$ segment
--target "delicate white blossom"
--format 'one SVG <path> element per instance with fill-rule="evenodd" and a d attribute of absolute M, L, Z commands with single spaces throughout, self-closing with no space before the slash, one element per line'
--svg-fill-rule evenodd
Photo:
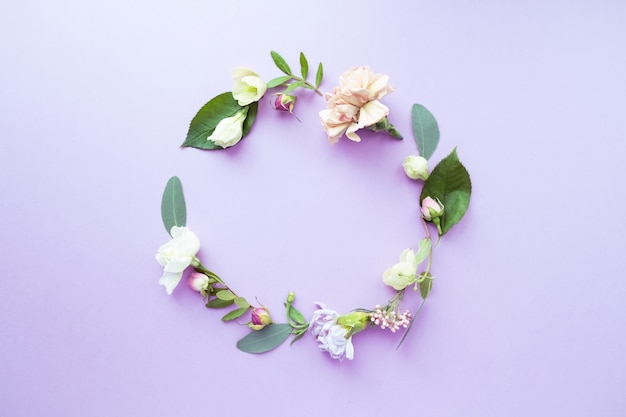
<path fill-rule="evenodd" d="M 206 139 L 223 148 L 231 147 L 240 141 L 243 136 L 243 123 L 247 117 L 248 107 L 244 107 L 238 111 L 232 116 L 225 118 L 220 121 L 211 135 Z"/>
<path fill-rule="evenodd" d="M 351 361 L 354 357 L 354 349 L 351 336 L 347 337 L 349 333 L 349 329 L 337 323 L 340 316 L 337 312 L 326 308 L 323 304 L 317 303 L 319 308 L 314 312 L 309 327 L 312 334 L 318 339 L 320 350 L 328 352 L 333 359 L 343 360 L 344 357 Z"/>
<path fill-rule="evenodd" d="M 192 262 L 200 247 L 200 242 L 197 236 L 186 227 L 173 226 L 171 230 L 172 239 L 161 247 L 156 254 L 156 259 L 158 263 L 164 267 L 164 272 L 158 284 L 165 286 L 167 294 L 171 294 L 181 280 L 184 271 Z"/>
<path fill-rule="evenodd" d="M 267 85 L 256 73 L 245 67 L 235 67 L 232 72 L 231 75 L 234 81 L 234 84 L 232 93 L 233 97 L 237 101 L 240 106 L 246 106 L 261 99 L 267 90 Z"/>
<path fill-rule="evenodd" d="M 416 278 L 418 263 L 417 257 L 412 249 L 405 249 L 401 254 L 399 258 L 399 262 L 388 269 L 383 273 L 383 282 L 388 285 L 399 291 L 415 282 Z"/>

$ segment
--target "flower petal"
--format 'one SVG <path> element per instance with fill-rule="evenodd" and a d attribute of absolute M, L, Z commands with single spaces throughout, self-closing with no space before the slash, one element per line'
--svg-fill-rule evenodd
<path fill-rule="evenodd" d="M 176 273 L 172 272 L 165 272 L 159 281 L 159 284 L 165 286 L 166 291 L 168 295 L 171 295 L 173 291 L 176 287 L 180 281 L 183 273 L 181 272 Z"/>
<path fill-rule="evenodd" d="M 359 122 L 358 120 L 359 127 L 364 127 L 372 125 L 378 122 L 382 119 L 389 114 L 389 109 L 379 101 L 375 100 L 367 103 L 361 109 L 359 116 Z"/>

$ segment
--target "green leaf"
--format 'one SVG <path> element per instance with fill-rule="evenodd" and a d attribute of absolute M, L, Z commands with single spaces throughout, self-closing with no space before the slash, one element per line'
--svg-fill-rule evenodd
<path fill-rule="evenodd" d="M 225 321 L 230 321 L 240 317 L 249 309 L 247 308 L 239 308 L 228 313 L 222 317 L 222 321 L 227 322 Z"/>
<path fill-rule="evenodd" d="M 254 102 L 248 105 L 248 110 L 246 118 L 243 123 L 242 128 L 242 138 L 246 136 L 249 132 L 251 128 L 254 121 L 255 121 L 258 109 L 258 102 Z"/>
<path fill-rule="evenodd" d="M 323 66 L 321 62 L 320 62 L 318 66 L 316 74 L 316 79 L 315 86 L 317 89 L 320 85 L 322 81 L 323 75 Z"/>
<path fill-rule="evenodd" d="M 309 68 L 308 66 L 308 62 L 305 56 L 301 51 L 300 54 L 300 60 L 301 72 L 303 80 L 306 80 L 308 73 Z"/>
<path fill-rule="evenodd" d="M 412 108 L 412 126 L 414 136 L 420 155 L 426 159 L 429 159 L 433 154 L 439 142 L 440 134 L 437 122 L 431 112 L 422 105 L 418 104 L 414 104 Z"/>
<path fill-rule="evenodd" d="M 305 82 L 303 81 L 297 81 L 288 85 L 284 92 L 285 93 L 287 94 L 299 87 L 303 87 L 305 84 Z"/>
<path fill-rule="evenodd" d="M 274 51 L 270 51 L 271 56 L 274 62 L 278 68 L 286 74 L 288 75 L 292 75 L 291 69 L 290 68 L 287 63 L 281 55 Z"/>
<path fill-rule="evenodd" d="M 231 92 L 225 92 L 213 98 L 200 109 L 191 121 L 186 139 L 180 147 L 192 147 L 200 149 L 213 150 L 218 150 L 225 149 L 206 139 L 213 133 L 218 123 L 223 119 L 232 116 L 243 108 L 237 102 L 233 97 Z M 246 120 L 251 117 L 252 104 Z M 253 111 L 252 122 L 257 111 Z M 245 129 L 245 121 L 244 124 L 244 137 L 247 132 Z"/>
<path fill-rule="evenodd" d="M 180 180 L 177 176 L 173 176 L 168 180 L 162 197 L 161 208 L 162 221 L 168 233 L 171 234 L 171 230 L 173 226 L 181 227 L 186 225 L 186 207 L 182 188 L 182 184 Z"/>
<path fill-rule="evenodd" d="M 432 288 L 432 277 L 428 274 L 429 276 L 421 282 L 419 283 L 420 293 L 423 299 L 426 299 L 430 292 Z"/>
<path fill-rule="evenodd" d="M 216 293 L 216 297 L 221 300 L 226 301 L 234 301 L 237 297 L 236 295 L 229 290 L 221 290 Z"/>
<path fill-rule="evenodd" d="M 284 76 L 280 76 L 275 78 L 266 83 L 268 89 L 276 87 L 290 80 L 292 77 L 288 75 Z"/>
<path fill-rule="evenodd" d="M 432 247 L 432 243 L 430 238 L 423 238 L 420 242 L 418 248 L 418 250 L 415 256 L 416 260 L 417 265 L 418 264 L 425 260 L 427 256 L 428 256 L 430 252 Z"/>
<path fill-rule="evenodd" d="M 459 222 L 469 207 L 472 186 L 469 174 L 465 167 L 460 163 L 455 147 L 452 152 L 445 158 L 439 162 L 425 182 L 420 197 L 420 203 L 428 196 L 439 199 L 444 206 L 444 212 L 441 218 L 441 236 L 448 232 L 453 226 Z"/>
<path fill-rule="evenodd" d="M 222 300 L 218 298 L 213 298 L 215 299 L 210 300 L 206 305 L 207 308 L 211 308 L 218 309 L 227 307 L 233 304 L 235 302 L 232 300 Z"/>
<path fill-rule="evenodd" d="M 306 321 L 303 315 L 299 310 L 292 306 L 289 309 L 289 317 L 296 323 L 301 325 L 306 324 Z"/>
<path fill-rule="evenodd" d="M 250 306 L 249 302 L 244 298 L 242 297 L 238 297 L 234 299 L 234 302 L 238 307 L 243 308 L 249 308 Z"/>
<path fill-rule="evenodd" d="M 288 338 L 292 331 L 291 325 L 285 323 L 279 324 L 271 324 L 258 331 L 253 331 L 245 337 L 241 339 L 237 342 L 237 348 L 242 351 L 248 353 L 261 353 L 269 351 L 279 346 Z"/>

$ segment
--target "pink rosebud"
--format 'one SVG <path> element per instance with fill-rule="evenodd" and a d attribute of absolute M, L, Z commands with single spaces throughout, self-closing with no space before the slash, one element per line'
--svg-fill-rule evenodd
<path fill-rule="evenodd" d="M 277 93 L 273 103 L 274 105 L 274 109 L 281 111 L 284 111 L 292 113 L 295 105 L 296 98 L 295 96 L 283 93 Z"/>
<path fill-rule="evenodd" d="M 193 272 L 189 277 L 187 282 L 189 287 L 195 291 L 202 293 L 208 289 L 209 281 L 208 276 L 202 273 L 198 272 Z"/>
<path fill-rule="evenodd" d="M 266 307 L 257 307 L 252 310 L 251 317 L 251 322 L 247 325 L 253 330 L 260 330 L 267 325 L 272 323 L 271 317 L 269 311 Z"/>
<path fill-rule="evenodd" d="M 442 203 L 438 199 L 436 200 L 428 196 L 428 197 L 424 198 L 422 202 L 421 212 L 424 219 L 428 221 L 432 221 L 434 219 L 442 216 L 444 211 L 444 207 Z"/>

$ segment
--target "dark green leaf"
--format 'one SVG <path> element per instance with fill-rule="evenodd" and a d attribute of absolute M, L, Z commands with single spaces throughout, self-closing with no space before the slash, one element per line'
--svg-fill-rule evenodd
<path fill-rule="evenodd" d="M 441 218 L 441 236 L 448 232 L 453 226 L 459 222 L 469 207 L 471 192 L 471 182 L 469 174 L 465 167 L 460 162 L 455 148 L 448 156 L 439 162 L 425 182 L 420 197 L 420 203 L 428 196 L 439 199 L 444 206 L 444 212 Z"/>
<path fill-rule="evenodd" d="M 243 108 L 237 102 L 233 97 L 231 92 L 225 92 L 213 98 L 200 109 L 191 121 L 186 139 L 180 147 L 191 147 L 208 150 L 223 149 L 223 148 L 206 139 L 213 133 L 218 123 L 223 119 L 232 116 Z M 248 120 L 253 109 L 251 105 L 248 115 L 244 124 L 244 137 L 247 132 L 245 130 L 245 125 Z M 249 130 L 252 122 L 250 122 L 247 130 Z M 254 115 L 256 115 L 256 111 L 253 111 Z M 253 115 L 252 121 L 255 119 Z"/>
<path fill-rule="evenodd" d="M 247 308 L 239 308 L 228 313 L 224 316 L 222 317 L 222 321 L 230 321 L 240 317 L 249 309 Z"/>
<path fill-rule="evenodd" d="M 320 85 L 322 81 L 323 75 L 323 66 L 321 62 L 320 62 L 318 66 L 316 74 L 316 79 L 315 86 L 317 89 Z"/>
<path fill-rule="evenodd" d="M 297 81 L 288 85 L 286 89 L 285 88 L 284 93 L 289 93 L 299 87 L 303 87 L 305 84 L 305 82 L 301 81 Z"/>
<path fill-rule="evenodd" d="M 271 55 L 272 58 L 277 67 L 286 74 L 288 75 L 292 75 L 291 69 L 290 68 L 287 63 L 281 55 L 274 51 L 270 51 Z"/>
<path fill-rule="evenodd" d="M 186 225 L 186 207 L 182 188 L 182 184 L 179 178 L 174 176 L 168 180 L 162 197 L 161 212 L 163 223 L 168 233 L 171 233 L 172 226 L 177 226 L 181 227 Z"/>
<path fill-rule="evenodd" d="M 418 104 L 414 104 L 412 108 L 412 125 L 414 137 L 415 138 L 420 155 L 426 159 L 429 159 L 433 154 L 439 142 L 440 134 L 437 122 L 431 112 L 422 105 Z"/>
<path fill-rule="evenodd" d="M 309 67 L 308 66 L 308 62 L 304 54 L 301 51 L 300 56 L 300 60 L 301 72 L 303 80 L 307 80 L 306 79 L 308 75 L 308 71 Z"/>
<path fill-rule="evenodd" d="M 275 78 L 266 83 L 268 89 L 276 87 L 290 80 L 292 77 L 288 75 L 284 76 L 280 76 Z"/>
<path fill-rule="evenodd" d="M 242 351 L 248 353 L 261 353 L 266 352 L 275 348 L 282 344 L 288 338 L 292 331 L 291 325 L 284 323 L 280 324 L 271 324 L 258 331 L 253 331 L 245 337 L 237 342 L 237 348 Z"/>
<path fill-rule="evenodd" d="M 211 300 L 206 304 L 207 309 L 208 308 L 212 308 L 217 309 L 227 307 L 233 304 L 235 300 L 222 300 L 218 298 L 215 298 Z"/>
<path fill-rule="evenodd" d="M 420 293 L 423 299 L 426 299 L 430 292 L 432 288 L 432 277 L 428 274 L 429 276 L 421 282 L 419 284 Z"/>
<path fill-rule="evenodd" d="M 248 105 L 248 110 L 246 118 L 243 123 L 242 128 L 242 138 L 246 136 L 249 132 L 256 117 L 258 108 L 258 102 L 254 102 Z"/>
<path fill-rule="evenodd" d="M 229 290 L 222 290 L 218 292 L 217 291 L 216 296 L 217 298 L 224 301 L 234 301 L 237 297 L 236 295 Z"/>

